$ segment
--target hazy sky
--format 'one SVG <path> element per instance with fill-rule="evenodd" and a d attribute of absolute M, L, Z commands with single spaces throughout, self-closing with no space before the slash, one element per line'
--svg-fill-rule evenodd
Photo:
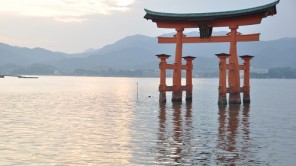
<path fill-rule="evenodd" d="M 163 29 L 158 29 L 155 24 L 143 18 L 145 14 L 144 8 L 157 11 L 168 12 L 191 13 L 212 12 L 241 9 L 259 6 L 276 1 L 277 0 L 0 0 L 0 42 L 12 45 L 32 48 L 36 47 L 40 47 L 54 51 L 60 51 L 70 53 L 75 53 L 84 51 L 90 48 L 100 48 L 107 44 L 110 44 L 126 36 L 137 34 L 141 34 L 151 36 L 156 36 L 168 32 L 173 32 L 173 30 Z M 242 33 L 261 33 L 261 40 L 271 40 L 286 37 L 296 37 L 296 2 L 295 0 L 282 0 L 277 7 L 278 14 L 271 17 L 264 18 L 260 25 L 242 27 L 238 30 Z M 216 30 L 228 30 L 226 29 L 213 29 Z M 193 31 L 193 28 L 188 31 Z"/>

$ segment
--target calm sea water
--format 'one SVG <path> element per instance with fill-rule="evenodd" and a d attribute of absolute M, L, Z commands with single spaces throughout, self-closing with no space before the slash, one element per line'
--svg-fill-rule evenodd
<path fill-rule="evenodd" d="M 194 91 L 192 103 L 173 104 L 170 102 L 171 94 L 167 94 L 168 102 L 164 104 L 158 103 L 158 90 L 159 78 L 112 78 L 90 77 L 48 77 L 42 76 L 38 79 L 21 79 L 11 77 L 0 79 L 0 165 L 56 165 L 60 166 L 69 165 L 216 165 L 294 165 L 296 161 L 296 80 L 262 79 L 251 80 L 251 104 L 234 106 L 218 107 L 217 102 L 218 88 L 218 79 L 194 79 Z"/>

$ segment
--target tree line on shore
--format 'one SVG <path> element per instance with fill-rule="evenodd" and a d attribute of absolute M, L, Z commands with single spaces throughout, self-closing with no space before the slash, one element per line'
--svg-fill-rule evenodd
<path fill-rule="evenodd" d="M 110 68 L 104 69 L 77 69 L 72 72 L 61 72 L 56 69 L 51 67 L 45 68 L 41 66 L 36 65 L 31 68 L 22 69 L 20 70 L 14 70 L 8 73 L 0 73 L 0 75 L 55 75 L 86 76 L 90 76 L 113 77 L 159 77 L 159 69 L 122 69 L 118 70 Z M 271 68 L 266 71 L 268 72 L 258 72 L 255 70 L 250 73 L 251 78 L 271 78 L 292 79 L 296 79 L 296 68 L 290 67 L 278 67 L 276 68 Z M 208 70 L 197 70 L 199 69 L 193 71 L 193 77 L 198 78 L 215 78 L 219 77 L 219 73 L 218 69 Z M 167 71 L 167 77 L 172 77 L 172 71 Z"/>

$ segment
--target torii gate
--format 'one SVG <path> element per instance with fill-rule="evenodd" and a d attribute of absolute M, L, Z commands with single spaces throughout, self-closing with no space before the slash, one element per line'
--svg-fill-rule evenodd
<path fill-rule="evenodd" d="M 171 28 L 176 30 L 177 34 L 172 37 L 158 37 L 158 43 L 176 43 L 175 64 L 166 64 L 166 59 L 170 56 L 163 54 L 157 55 L 161 60 L 160 67 L 161 71 L 160 86 L 159 90 L 160 92 L 160 101 L 166 101 L 165 94 L 166 91 L 172 91 L 172 101 L 182 101 L 182 91 L 186 91 L 186 100 L 192 100 L 192 85 L 186 81 L 186 86 L 181 86 L 181 71 L 185 70 L 189 73 L 188 69 L 192 70 L 192 64 L 188 63 L 186 65 L 182 65 L 182 51 L 183 43 L 201 43 L 224 42 L 230 42 L 230 49 L 229 54 L 222 53 L 217 55 L 220 59 L 219 94 L 219 104 L 226 104 L 226 93 L 229 93 L 229 103 L 234 103 L 241 104 L 240 92 L 244 92 L 244 102 L 250 102 L 249 95 L 249 84 L 248 63 L 252 56 L 244 56 L 245 61 L 245 65 L 239 65 L 237 51 L 237 42 L 255 41 L 259 41 L 259 33 L 244 35 L 238 32 L 237 29 L 241 26 L 257 24 L 260 24 L 262 19 L 268 16 L 276 14 L 276 6 L 280 0 L 275 1 L 275 2 L 262 6 L 242 10 L 228 11 L 223 12 L 201 13 L 178 14 L 176 13 L 165 13 L 152 11 L 145 9 L 146 14 L 143 18 L 150 19 L 156 23 L 158 28 Z M 226 36 L 212 36 L 213 27 L 229 27 L 230 31 Z M 200 37 L 187 37 L 183 34 L 184 28 L 199 28 L 200 33 Z M 165 82 L 165 69 L 173 69 L 173 86 L 167 86 Z M 245 70 L 245 74 L 244 87 L 240 88 L 240 69 Z M 226 88 L 226 74 L 222 74 L 228 70 L 228 82 L 229 88 Z M 186 80 L 192 80 L 190 74 L 188 74 Z M 187 60 L 193 61 L 194 57 L 187 58 Z M 226 64 L 226 60 L 229 56 L 229 64 Z"/>

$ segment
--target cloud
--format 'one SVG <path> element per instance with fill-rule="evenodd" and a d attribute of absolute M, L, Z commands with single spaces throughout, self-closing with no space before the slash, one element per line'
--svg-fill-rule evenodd
<path fill-rule="evenodd" d="M 113 12 L 126 12 L 130 10 L 130 6 L 136 1 L 134 0 L 25 0 L 27 1 L 21 0 L 0 0 L 0 12 L 4 12 L 17 15 L 39 17 L 44 17 L 53 18 L 58 21 L 69 22 L 77 22 L 86 21 L 85 16 L 94 15 L 109 15 Z"/>

